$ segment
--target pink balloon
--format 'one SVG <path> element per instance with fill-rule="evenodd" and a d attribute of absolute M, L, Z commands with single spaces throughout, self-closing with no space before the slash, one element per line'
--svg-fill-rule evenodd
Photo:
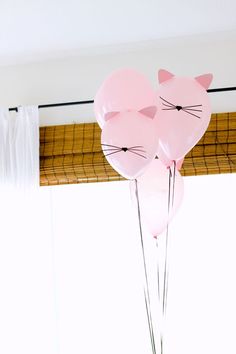
<path fill-rule="evenodd" d="M 142 174 L 152 160 L 155 156 L 158 144 L 157 133 L 157 124 L 155 116 L 156 108 L 154 107 L 148 107 L 140 111 L 112 112 L 107 113 L 105 117 L 106 122 L 102 130 L 101 139 L 102 148 L 107 160 L 114 169 L 125 178 L 129 179 L 133 179 Z"/>
<path fill-rule="evenodd" d="M 157 156 L 166 167 L 173 167 L 174 164 L 174 161 L 169 159 L 166 155 L 164 151 L 162 150 L 160 144 L 158 147 L 157 154 L 156 154 Z M 178 171 L 180 170 L 184 161 L 184 157 L 183 159 L 178 159 L 175 161 L 176 163 L 176 167 Z"/>
<path fill-rule="evenodd" d="M 109 112 L 130 110 L 134 110 L 138 111 L 145 107 L 157 105 L 156 99 L 156 95 L 151 85 L 146 77 L 140 73 L 132 69 L 121 69 L 116 71 L 106 78 L 95 96 L 94 105 L 94 110 L 97 121 L 101 128 L 103 127 L 105 123 L 104 116 Z"/>
<path fill-rule="evenodd" d="M 158 106 L 159 142 L 161 148 L 170 160 L 177 160 L 183 158 L 191 150 L 204 134 L 210 121 L 211 115 L 210 101 L 206 90 L 209 86 L 213 78 L 211 74 L 203 75 L 195 78 L 181 77 L 176 77 L 172 74 L 164 70 L 160 70 L 158 75 L 160 84 L 160 87 L 157 93 Z"/>
<path fill-rule="evenodd" d="M 174 200 L 173 207 L 170 206 L 170 211 L 168 216 L 168 204 L 169 182 L 169 169 L 165 167 L 159 159 L 154 159 L 149 166 L 145 173 L 137 179 L 138 191 L 141 215 L 141 220 L 153 237 L 157 238 L 166 228 L 168 224 L 176 213 L 177 210 L 182 202 L 184 186 L 183 179 L 179 172 L 176 169 L 174 193 Z M 135 182 L 131 180 L 130 188 L 131 186 L 131 194 L 132 200 L 136 201 L 135 192 Z"/>

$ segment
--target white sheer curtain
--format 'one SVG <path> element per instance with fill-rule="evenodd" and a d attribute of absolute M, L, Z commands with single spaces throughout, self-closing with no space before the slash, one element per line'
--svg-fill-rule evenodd
<path fill-rule="evenodd" d="M 7 163 L 8 165 L 7 158 L 7 142 L 9 139 L 8 132 L 9 134 L 9 126 L 10 118 L 8 110 L 1 108 L 0 109 L 0 186 L 7 183 L 7 173 L 8 175 L 7 168 Z"/>
<path fill-rule="evenodd" d="M 26 107 L 19 107 L 17 113 L 10 114 L 6 109 L 0 109 L 0 186 L 8 186 L 14 188 L 27 190 L 29 189 L 39 187 L 39 119 L 38 108 L 35 106 L 30 106 Z"/>
<path fill-rule="evenodd" d="M 37 107 L 19 107 L 17 112 L 10 113 L 4 109 L 0 109 L 0 289 L 0 353 L 7 354 L 52 354 L 56 353 L 55 334 L 55 310 L 52 253 L 50 203 L 49 189 L 39 188 L 39 120 Z"/>

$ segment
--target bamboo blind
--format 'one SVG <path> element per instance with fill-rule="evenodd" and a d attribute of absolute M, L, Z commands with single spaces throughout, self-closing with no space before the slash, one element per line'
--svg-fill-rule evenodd
<path fill-rule="evenodd" d="M 80 183 L 108 181 L 114 181 L 123 179 L 108 163 L 103 155 L 100 143 L 100 136 L 101 132 L 99 126 L 95 123 L 80 124 L 40 127 L 40 181 L 41 185 L 50 185 Z M 236 172 L 236 112 L 232 113 L 213 114 L 208 129 L 205 134 L 199 142 L 188 154 L 185 158 L 183 166 L 181 170 L 181 174 L 186 176 L 208 174 L 214 174 Z"/>

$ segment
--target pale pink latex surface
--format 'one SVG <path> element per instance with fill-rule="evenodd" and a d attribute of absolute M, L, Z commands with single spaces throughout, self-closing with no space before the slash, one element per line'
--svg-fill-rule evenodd
<path fill-rule="evenodd" d="M 152 160 L 155 156 L 158 142 L 157 137 L 157 125 L 156 118 L 152 119 L 147 117 L 140 113 L 135 111 L 128 112 L 122 112 L 117 114 L 106 122 L 103 128 L 101 136 L 101 142 L 104 154 L 106 157 L 111 166 L 120 174 L 127 179 L 133 179 L 142 174 Z M 127 148 L 137 147 L 129 151 L 120 151 L 115 147 L 120 148 L 124 147 Z"/>
<path fill-rule="evenodd" d="M 132 69 L 121 69 L 114 72 L 108 77 L 105 80 L 102 84 L 97 93 L 94 100 L 94 110 L 96 119 L 101 128 L 102 128 L 105 122 L 104 117 L 106 113 L 116 111 L 134 110 L 138 111 L 145 107 L 152 106 L 156 106 L 157 102 L 155 92 L 148 80 L 144 75 Z"/>
<path fill-rule="evenodd" d="M 163 150 L 162 151 L 160 144 L 158 147 L 157 154 L 156 154 L 163 164 L 167 167 L 172 167 L 174 163 L 174 161 L 168 158 Z M 180 170 L 184 161 L 184 158 L 183 158 L 175 161 L 176 162 L 176 166 L 177 170 Z"/>
<path fill-rule="evenodd" d="M 162 82 L 157 93 L 158 107 L 158 122 L 159 130 L 158 135 L 159 139 L 159 143 L 166 156 L 171 160 L 177 160 L 183 158 L 191 150 L 204 134 L 210 121 L 211 115 L 211 110 L 209 98 L 205 88 L 194 78 L 172 77 L 166 81 Z M 182 110 L 170 109 L 172 105 L 181 107 L 192 106 L 188 111 L 189 113 Z M 195 115 L 199 116 L 201 118 L 197 118 Z M 202 112 L 197 111 L 202 109 Z M 160 97 L 164 99 L 163 101 Z"/>
<path fill-rule="evenodd" d="M 171 220 L 175 214 L 181 203 L 183 198 L 184 185 L 182 177 L 178 171 L 176 171 L 174 201 L 173 208 L 170 207 L 170 212 L 168 218 L 168 201 L 169 179 L 169 169 L 165 167 L 159 159 L 154 159 L 149 166 L 145 173 L 137 179 L 138 183 L 138 191 L 140 204 L 141 216 L 143 224 L 153 237 L 157 237 L 166 229 L 167 225 Z M 135 181 L 130 182 L 132 200 L 136 203 L 135 190 Z"/>

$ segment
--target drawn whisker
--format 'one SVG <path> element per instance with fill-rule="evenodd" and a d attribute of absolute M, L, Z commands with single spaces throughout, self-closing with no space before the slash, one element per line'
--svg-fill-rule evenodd
<path fill-rule="evenodd" d="M 170 107 L 169 108 L 173 107 L 173 106 L 166 104 L 162 102 L 162 105 L 166 107 Z"/>
<path fill-rule="evenodd" d="M 198 118 L 198 119 L 202 119 L 200 117 L 184 109 L 183 110 L 183 111 L 189 114 Z"/>
<path fill-rule="evenodd" d="M 136 151 L 145 152 L 146 153 L 145 149 L 144 151 L 144 146 L 132 146 L 134 147 L 129 147 L 128 150 L 132 150 Z"/>
<path fill-rule="evenodd" d="M 160 96 L 160 99 L 164 101 L 170 105 L 174 107 L 175 107 L 175 105 L 169 102 Z"/>
<path fill-rule="evenodd" d="M 128 149 L 139 148 L 145 148 L 142 146 L 133 146 Z"/>
<path fill-rule="evenodd" d="M 121 152 L 123 150 L 119 150 L 119 151 L 112 152 L 108 154 L 105 155 L 106 157 L 111 155 L 114 154 Z"/>
<path fill-rule="evenodd" d="M 103 151 L 116 151 L 123 150 L 121 148 L 117 149 L 119 148 L 110 148 L 106 149 L 103 149 Z"/>
<path fill-rule="evenodd" d="M 129 151 L 133 151 L 146 153 L 146 151 L 144 150 L 138 149 L 134 149 L 130 148 L 130 149 L 127 150 Z"/>
<path fill-rule="evenodd" d="M 202 112 L 202 110 L 195 109 L 187 108 L 183 107 L 182 109 L 184 109 L 190 111 Z"/>
<path fill-rule="evenodd" d="M 162 108 L 162 110 L 175 110 L 176 108 L 177 107 L 174 107 L 170 108 Z"/>
<path fill-rule="evenodd" d="M 147 157 L 140 154 L 134 151 L 130 150 L 127 150 L 130 152 L 137 155 L 146 159 Z"/>
<path fill-rule="evenodd" d="M 203 105 L 200 104 L 198 105 L 185 106 L 182 108 L 191 108 L 194 107 L 192 108 L 197 107 L 201 107 Z"/>
<path fill-rule="evenodd" d="M 101 144 L 102 146 L 113 147 L 119 149 L 121 149 L 119 148 L 121 147 L 112 145 L 106 144 Z"/>
<path fill-rule="evenodd" d="M 143 149 L 137 149 L 129 148 L 128 150 L 138 151 L 145 152 L 147 151 Z"/>

